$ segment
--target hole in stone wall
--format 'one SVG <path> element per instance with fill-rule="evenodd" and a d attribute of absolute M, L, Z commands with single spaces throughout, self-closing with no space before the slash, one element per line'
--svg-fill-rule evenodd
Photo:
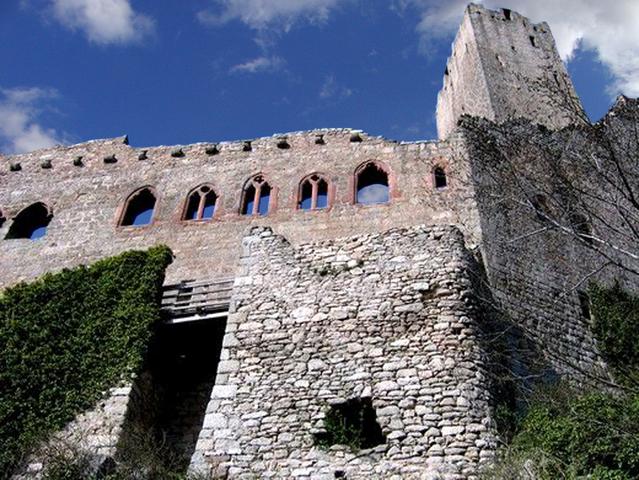
<path fill-rule="evenodd" d="M 6 219 L 1 210 L 0 212 L 0 228 L 2 228 L 6 220 Z"/>
<path fill-rule="evenodd" d="M 530 42 L 533 47 L 537 47 L 536 40 L 537 39 L 533 36 L 529 36 L 529 38 Z"/>
<path fill-rule="evenodd" d="M 158 460 L 179 473 L 185 473 L 187 469 L 202 427 L 207 407 L 215 381 L 226 325 L 226 318 L 160 325 L 157 329 L 149 350 L 144 369 L 136 386 L 138 398 L 128 415 L 125 432 L 146 432 L 158 449 L 165 453 Z"/>
<path fill-rule="evenodd" d="M 548 222 L 550 218 L 550 206 L 549 208 L 547 197 L 541 194 L 535 194 L 530 200 L 535 212 L 538 219 L 543 222 Z"/>
<path fill-rule="evenodd" d="M 512 11 L 509 9 L 504 8 L 502 9 L 505 19 L 509 21 L 511 20 L 511 17 Z"/>
<path fill-rule="evenodd" d="M 327 409 L 324 420 L 325 431 L 315 434 L 315 443 L 326 448 L 335 445 L 346 445 L 355 450 L 371 448 L 386 443 L 385 438 L 376 417 L 376 413 L 373 407 L 371 398 L 354 398 L 342 403 L 332 405 Z"/>
<path fill-rule="evenodd" d="M 591 315 L 590 300 L 589 296 L 586 292 L 582 291 L 578 291 L 577 293 L 580 307 L 580 311 L 582 316 L 585 320 L 590 321 L 591 319 Z"/>
<path fill-rule="evenodd" d="M 5 238 L 6 239 L 25 239 L 36 240 L 46 235 L 48 226 L 53 216 L 47 206 L 42 203 L 38 202 L 22 210 L 15 218 Z"/>
<path fill-rule="evenodd" d="M 436 189 L 443 189 L 447 187 L 447 179 L 445 171 L 441 166 L 437 166 L 433 171 L 434 180 L 434 184 Z"/>
<path fill-rule="evenodd" d="M 589 244 L 593 244 L 592 234 L 592 230 L 590 224 L 588 220 L 584 215 L 577 213 L 571 215 L 570 219 L 573 232 L 577 234 L 583 241 Z"/>

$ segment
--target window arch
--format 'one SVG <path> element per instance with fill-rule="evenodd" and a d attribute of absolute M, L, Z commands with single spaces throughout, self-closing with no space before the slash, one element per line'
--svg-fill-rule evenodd
<path fill-rule="evenodd" d="M 443 166 L 438 165 L 433 168 L 433 184 L 436 189 L 440 190 L 446 188 L 448 184 L 446 172 Z"/>
<path fill-rule="evenodd" d="M 272 188 L 260 173 L 250 179 L 247 183 L 243 191 L 241 210 L 241 215 L 257 215 L 264 216 L 268 214 L 272 207 L 271 204 L 271 194 L 274 192 Z"/>
<path fill-rule="evenodd" d="M 359 204 L 369 205 L 376 204 L 388 203 L 390 199 L 390 192 L 389 175 L 385 168 L 375 162 L 368 162 L 359 167 L 356 171 L 355 180 L 355 202 Z"/>
<path fill-rule="evenodd" d="M 132 193 L 126 201 L 121 219 L 119 223 L 120 226 L 134 226 L 139 227 L 148 225 L 152 223 L 154 216 L 157 199 L 153 189 L 150 187 L 143 187 Z"/>
<path fill-rule="evenodd" d="M 302 210 L 311 210 L 328 208 L 329 204 L 329 183 L 324 177 L 318 174 L 313 174 L 303 179 L 300 184 L 298 196 L 298 208 Z"/>
<path fill-rule="evenodd" d="M 200 221 L 212 219 L 215 214 L 218 200 L 218 196 L 210 185 L 204 184 L 192 190 L 188 195 L 183 216 L 183 220 L 190 221 Z"/>
<path fill-rule="evenodd" d="M 53 217 L 52 211 L 48 206 L 41 202 L 37 202 L 25 208 L 15 217 L 5 238 L 8 239 L 25 239 L 36 240 L 45 236 L 47 232 L 48 225 Z"/>

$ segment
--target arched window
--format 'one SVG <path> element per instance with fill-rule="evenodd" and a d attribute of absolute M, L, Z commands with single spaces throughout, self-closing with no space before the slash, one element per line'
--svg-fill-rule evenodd
<path fill-rule="evenodd" d="M 203 220 L 208 220 L 214 217 L 218 197 L 212 188 L 208 185 L 201 185 L 192 191 L 188 197 L 183 219 L 196 221 Z"/>
<path fill-rule="evenodd" d="M 356 203 L 368 205 L 375 204 L 388 203 L 390 198 L 389 191 L 389 180 L 387 172 L 381 167 L 373 162 L 369 162 L 358 169 L 356 173 L 355 196 Z"/>
<path fill-rule="evenodd" d="M 298 208 L 304 210 L 324 209 L 328 207 L 328 183 L 324 178 L 317 174 L 313 174 L 302 181 L 299 192 Z"/>
<path fill-rule="evenodd" d="M 0 211 L 0 227 L 1 229 L 7 219 L 1 209 Z"/>
<path fill-rule="evenodd" d="M 443 167 L 437 165 L 433 170 L 433 179 L 434 185 L 436 189 L 443 189 L 447 187 L 447 180 L 446 173 Z"/>
<path fill-rule="evenodd" d="M 45 236 L 47 232 L 47 228 L 53 216 L 52 211 L 44 204 L 40 202 L 31 205 L 23 210 L 15 217 L 11 226 L 5 238 L 8 239 L 27 239 L 36 240 Z"/>
<path fill-rule="evenodd" d="M 144 187 L 131 194 L 127 200 L 123 214 L 120 223 L 121 226 L 142 226 L 149 225 L 153 219 L 156 202 L 156 197 L 152 189 L 148 187 Z"/>
<path fill-rule="evenodd" d="M 243 193 L 241 212 L 242 215 L 259 215 L 263 216 L 268 214 L 269 210 L 272 190 L 271 186 L 267 183 L 262 175 L 257 175 L 248 181 Z"/>

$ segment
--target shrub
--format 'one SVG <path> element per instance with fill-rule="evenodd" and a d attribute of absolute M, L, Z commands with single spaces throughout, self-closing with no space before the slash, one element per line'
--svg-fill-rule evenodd
<path fill-rule="evenodd" d="M 592 315 L 592 329 L 598 341 L 598 345 L 602 354 L 613 370 L 618 380 L 627 386 L 639 387 L 639 343 L 636 338 L 636 333 L 639 329 L 639 298 L 623 290 L 617 282 L 610 289 L 596 284 L 591 284 L 588 291 L 590 299 Z"/>
<path fill-rule="evenodd" d="M 61 428 L 79 413 L 93 406 L 109 388 L 115 386 L 139 367 L 144 356 L 154 323 L 159 319 L 160 298 L 165 269 L 171 261 L 171 251 L 166 247 L 155 247 L 145 252 L 134 251 L 100 261 L 89 267 L 80 267 L 45 276 L 35 282 L 20 284 L 6 290 L 0 297 L 0 478 L 5 478 L 28 451 L 36 446 L 50 433 Z"/>
<path fill-rule="evenodd" d="M 582 478 L 587 475 L 589 479 L 606 480 L 622 480 L 639 478 L 639 396 L 621 396 L 598 392 L 579 394 L 565 387 L 559 387 L 550 394 L 536 397 L 532 405 L 522 421 L 510 447 L 502 452 L 495 468 L 502 471 L 515 471 L 526 461 L 532 461 L 538 479 L 545 480 Z M 518 478 L 514 476 L 496 476 L 491 478 Z"/>

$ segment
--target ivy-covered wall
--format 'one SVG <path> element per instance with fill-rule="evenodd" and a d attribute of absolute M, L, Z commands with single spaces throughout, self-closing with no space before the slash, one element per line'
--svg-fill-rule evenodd
<path fill-rule="evenodd" d="M 8 289 L 0 296 L 0 478 L 6 478 L 27 453 L 45 439 L 48 434 L 61 428 L 77 414 L 93 406 L 109 388 L 118 385 L 140 366 L 154 325 L 158 321 L 161 291 L 165 269 L 172 261 L 172 253 L 167 247 L 160 246 L 144 251 L 130 251 L 94 264 L 47 275 L 32 283 L 23 283 Z"/>

